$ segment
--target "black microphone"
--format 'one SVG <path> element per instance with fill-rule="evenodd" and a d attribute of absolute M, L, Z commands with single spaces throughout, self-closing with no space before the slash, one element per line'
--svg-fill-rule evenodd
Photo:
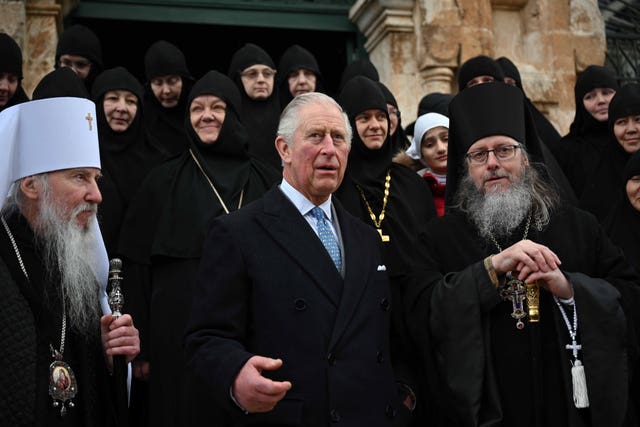
<path fill-rule="evenodd" d="M 118 425 L 121 427 L 128 427 L 128 385 L 127 387 L 128 369 L 125 355 L 113 355 L 113 371 L 116 399 L 116 410 L 118 418 Z M 108 300 L 114 319 L 121 316 L 124 303 L 124 297 L 121 290 L 121 284 L 122 278 L 120 274 L 122 271 L 122 262 L 119 258 L 110 259 L 109 266 L 108 286 L 109 292 Z"/>

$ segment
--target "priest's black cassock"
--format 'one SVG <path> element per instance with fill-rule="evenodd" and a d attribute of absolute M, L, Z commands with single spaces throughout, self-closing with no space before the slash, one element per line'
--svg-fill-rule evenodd
<path fill-rule="evenodd" d="M 494 243 L 482 237 L 473 222 L 458 209 L 452 209 L 453 197 L 449 196 L 449 213 L 429 223 L 421 239 L 428 253 L 423 283 L 409 290 L 406 296 L 408 323 L 420 344 L 425 365 L 429 371 L 431 397 L 437 405 L 440 425 L 453 426 L 636 426 L 635 405 L 628 395 L 637 343 L 621 307 L 621 294 L 637 303 L 638 277 L 591 215 L 566 204 L 560 204 L 547 225 L 538 227 L 534 218 L 528 228 L 524 222 L 507 238 Z M 560 268 L 573 286 L 578 318 L 578 341 L 582 346 L 579 356 L 584 365 L 590 408 L 577 409 L 573 402 L 571 373 L 572 353 L 564 347 L 571 342 L 567 326 L 550 293 L 540 288 L 540 321 L 534 324 L 525 318 L 523 329 L 517 329 L 511 302 L 502 300 L 485 269 L 483 260 L 523 239 L 527 239 L 546 246 L 557 254 L 561 262 Z M 492 135 L 506 135 L 524 143 L 528 151 L 538 152 L 540 141 L 525 139 L 523 125 L 525 105 L 518 89 L 505 85 L 493 88 L 487 84 L 465 89 L 451 104 L 448 175 L 455 174 L 459 179 L 447 181 L 447 193 L 457 191 L 466 151 L 478 139 Z M 487 96 L 491 96 L 493 108 L 488 112 Z M 572 322 L 572 308 L 565 307 Z"/>
<path fill-rule="evenodd" d="M 198 425 L 205 421 L 197 419 L 202 410 L 207 410 L 211 405 L 200 405 L 193 400 L 206 397 L 197 395 L 198 386 L 185 374 L 182 341 L 186 319 L 191 306 L 192 288 L 200 260 L 202 243 L 210 221 L 217 216 L 225 214 L 225 210 L 211 186 L 215 187 L 229 211 L 233 211 L 259 197 L 281 178 L 281 174 L 268 165 L 249 157 L 246 151 L 247 137 L 244 127 L 237 117 L 241 99 L 237 89 L 229 78 L 213 70 L 196 82 L 189 96 L 189 102 L 201 95 L 215 95 L 227 103 L 226 114 L 218 138 L 214 144 L 203 144 L 193 129 L 187 109 L 185 124 L 190 142 L 190 150 L 178 157 L 164 162 L 150 172 L 127 213 L 121 234 L 120 251 L 131 268 L 123 273 L 136 288 L 129 293 L 129 311 L 135 316 L 141 336 L 141 358 L 151 362 L 149 417 L 152 426 Z"/>
<path fill-rule="evenodd" d="M 95 324 L 95 334 L 87 336 L 67 327 L 63 357 L 76 375 L 78 393 L 73 400 L 75 405 L 64 417 L 60 417 L 60 408 L 54 408 L 49 393 L 49 366 L 53 361 L 49 344 L 59 349 L 62 326 L 62 310 L 59 277 L 51 277 L 46 273 L 42 257 L 42 250 L 35 242 L 35 237 L 25 218 L 17 212 L 4 217 L 15 240 L 29 278 L 25 277 L 5 228 L 0 226 L 0 296 L 4 306 L 0 313 L 0 357 L 2 361 L 0 386 L 3 391 L 0 395 L 0 416 L 4 426 L 115 426 L 115 411 L 112 398 L 112 387 L 101 344 L 99 325 Z"/>

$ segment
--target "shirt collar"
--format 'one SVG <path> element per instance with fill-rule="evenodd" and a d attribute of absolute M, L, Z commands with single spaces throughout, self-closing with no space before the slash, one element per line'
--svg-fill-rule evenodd
<path fill-rule="evenodd" d="M 316 205 L 315 205 L 283 178 L 280 187 L 281 191 L 287 196 L 303 216 L 307 215 Z M 328 199 L 318 206 L 324 211 L 327 218 L 332 222 L 331 194 Z"/>

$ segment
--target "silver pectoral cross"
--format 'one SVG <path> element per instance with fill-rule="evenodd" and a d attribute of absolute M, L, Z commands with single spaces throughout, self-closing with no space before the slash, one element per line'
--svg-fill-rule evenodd
<path fill-rule="evenodd" d="M 517 329 L 524 329 L 524 324 L 521 319 L 527 315 L 524 309 L 524 303 L 526 296 L 526 286 L 524 282 L 520 280 L 512 278 L 508 274 L 508 281 L 504 287 L 500 290 L 500 294 L 503 300 L 508 300 L 512 302 L 512 310 L 511 317 L 517 320 L 516 325 Z"/>
<path fill-rule="evenodd" d="M 580 344 L 579 345 L 575 339 L 573 339 L 571 344 L 568 344 L 564 347 L 568 350 L 572 350 L 573 355 L 574 359 L 576 359 L 578 355 L 578 350 L 581 350 L 582 346 Z"/>

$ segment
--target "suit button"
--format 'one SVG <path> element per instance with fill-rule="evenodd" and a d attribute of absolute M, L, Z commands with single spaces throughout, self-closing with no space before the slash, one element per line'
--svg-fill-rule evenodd
<path fill-rule="evenodd" d="M 295 309 L 298 311 L 302 311 L 306 310 L 307 307 L 306 302 L 304 299 L 299 298 L 294 301 L 294 303 Z"/>
<path fill-rule="evenodd" d="M 330 416 L 331 422 L 336 423 L 340 422 L 341 421 L 341 417 L 338 411 L 334 409 L 333 408 L 330 412 Z"/>
<path fill-rule="evenodd" d="M 380 304 L 381 308 L 385 311 L 389 311 L 390 309 L 390 303 L 388 299 L 387 298 L 383 298 L 380 302 Z"/>
<path fill-rule="evenodd" d="M 396 409 L 390 405 L 389 404 L 386 408 L 386 409 L 385 413 L 388 418 L 394 418 L 396 415 Z"/>
<path fill-rule="evenodd" d="M 385 359 L 383 353 L 380 351 L 378 351 L 377 354 L 377 362 L 379 363 L 383 363 Z"/>
<path fill-rule="evenodd" d="M 336 357 L 334 353 L 329 353 L 327 357 L 327 360 L 330 366 L 334 366 L 336 362 Z"/>

